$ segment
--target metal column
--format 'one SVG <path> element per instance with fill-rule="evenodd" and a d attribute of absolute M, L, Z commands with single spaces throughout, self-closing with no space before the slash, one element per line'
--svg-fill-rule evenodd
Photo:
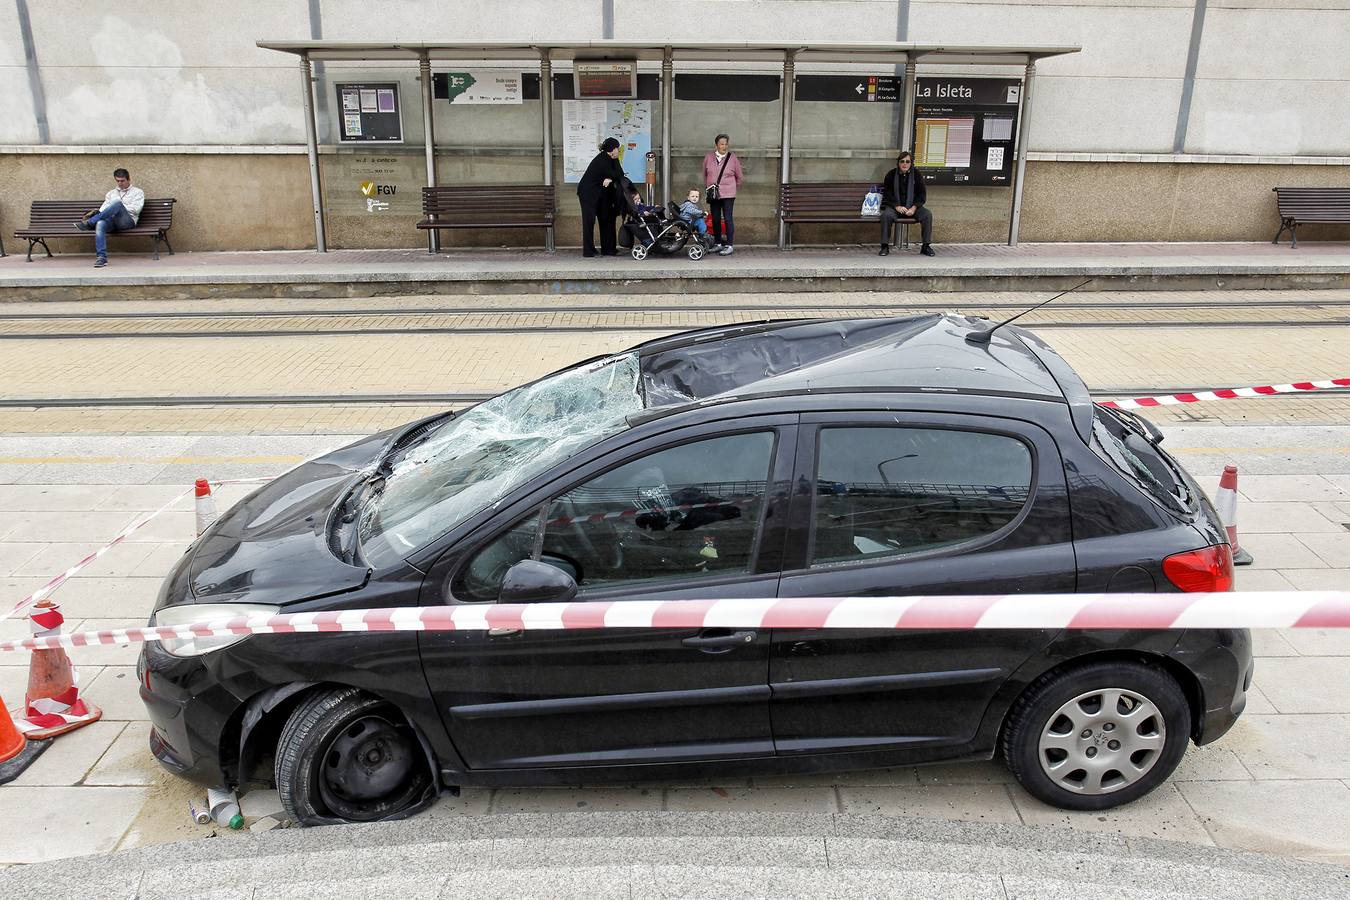
<path fill-rule="evenodd" d="M 424 137 L 426 161 L 426 186 L 433 188 L 437 186 L 435 153 L 433 96 L 433 89 L 429 54 L 424 50 L 419 57 L 419 75 L 422 96 Z M 434 253 L 440 250 L 440 234 L 438 229 L 431 227 L 428 231 L 428 253 Z"/>
<path fill-rule="evenodd" d="M 327 252 L 323 201 L 321 187 L 318 151 L 317 128 L 313 90 L 312 65 L 307 53 L 300 53 L 302 76 L 302 98 L 306 130 L 307 149 L 310 172 L 313 208 L 315 220 L 316 248 L 317 252 Z"/>
<path fill-rule="evenodd" d="M 664 205 L 669 205 L 672 201 L 671 179 L 672 175 L 671 155 L 673 119 L 673 51 L 671 47 L 665 47 L 663 55 L 661 78 L 662 125 L 661 183 L 664 194 Z"/>
<path fill-rule="evenodd" d="M 551 186 L 554 184 L 553 155 L 553 129 L 552 120 L 553 98 L 553 85 L 551 60 L 548 49 L 540 49 L 540 92 L 542 131 L 543 169 L 543 184 Z M 546 250 L 551 253 L 555 248 L 555 229 L 551 226 L 546 229 Z"/>
<path fill-rule="evenodd" d="M 1028 150 L 1028 140 L 1035 65 L 1033 60 L 1026 65 L 1022 89 L 1021 106 L 1017 139 L 1017 155 L 1015 179 L 1008 245 L 1015 248 L 1018 244 L 1026 159 Z"/>
<path fill-rule="evenodd" d="M 790 175 L 790 163 L 793 101 L 795 92 L 795 50 L 788 50 L 785 55 L 781 89 L 782 123 L 780 146 L 781 161 L 780 166 L 780 185 L 788 183 Z M 780 209 L 778 247 L 781 251 L 789 247 L 789 226 L 782 218 Z"/>
<path fill-rule="evenodd" d="M 913 59 L 907 55 L 907 61 L 904 69 L 902 119 L 900 134 L 900 150 L 914 152 L 913 143 L 914 136 L 913 131 L 915 106 L 916 82 L 916 64 Z"/>

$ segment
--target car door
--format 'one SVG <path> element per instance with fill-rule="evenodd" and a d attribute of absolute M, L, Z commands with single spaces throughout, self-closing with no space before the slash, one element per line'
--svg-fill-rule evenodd
<path fill-rule="evenodd" d="M 468 767 L 486 769 L 657 763 L 703 758 L 737 758 L 773 755 L 768 706 L 768 631 L 759 630 L 646 628 L 610 628 L 594 630 L 507 630 L 421 634 L 421 653 L 430 688 L 454 745 Z M 649 439 L 583 467 L 510 514 L 509 522 L 435 567 L 428 580 L 439 603 L 493 604 L 504 570 L 519 559 L 536 558 L 569 572 L 578 584 L 577 602 L 601 604 L 609 601 L 773 597 L 777 590 L 796 435 L 795 415 L 688 428 Z"/>
<path fill-rule="evenodd" d="M 798 465 L 780 597 L 1073 592 L 1075 569 L 1062 463 L 1053 438 L 1039 427 L 1015 420 L 953 415 L 840 413 L 803 415 L 799 436 Z M 933 747 L 961 745 L 971 741 L 993 694 L 1020 663 L 1052 639 L 1054 631 L 818 630 L 782 629 L 774 632 L 770 668 L 773 724 L 778 754 L 910 749 L 931 755 Z"/>

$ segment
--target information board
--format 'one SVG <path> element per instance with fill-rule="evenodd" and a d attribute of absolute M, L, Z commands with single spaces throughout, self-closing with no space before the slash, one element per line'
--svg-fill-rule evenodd
<path fill-rule="evenodd" d="M 629 178 L 638 182 L 645 167 L 645 156 L 651 149 L 651 101 L 632 100 L 628 101 L 572 100 L 562 101 L 564 172 L 564 183 L 575 183 L 579 181 L 605 139 L 612 137 L 620 142 L 620 162 Z"/>
<path fill-rule="evenodd" d="M 1022 82 L 1015 79 L 933 77 L 916 79 L 914 134 L 915 165 L 927 183 L 963 185 L 1010 186 Z"/>
<path fill-rule="evenodd" d="M 491 69 L 474 69 L 461 71 L 433 73 L 433 99 L 443 99 L 454 105 L 496 105 L 521 104 L 523 97 L 521 72 Z"/>
<path fill-rule="evenodd" d="M 834 76 L 829 75 L 798 75 L 796 81 L 794 99 L 801 101 L 868 102 L 901 102 L 904 78 L 891 75 Z"/>
<path fill-rule="evenodd" d="M 373 83 L 336 83 L 340 127 L 339 134 L 341 142 L 388 143 L 399 143 L 403 142 L 401 111 L 397 81 Z"/>
<path fill-rule="evenodd" d="M 637 61 L 589 61 L 575 60 L 573 66 L 576 99 L 632 99 L 637 97 Z"/>

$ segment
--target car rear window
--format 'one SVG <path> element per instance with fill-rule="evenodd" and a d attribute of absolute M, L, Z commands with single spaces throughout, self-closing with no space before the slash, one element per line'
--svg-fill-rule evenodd
<path fill-rule="evenodd" d="M 1098 453 L 1139 489 L 1173 512 L 1189 516 L 1197 510 L 1197 499 L 1189 488 L 1178 463 L 1162 450 L 1141 421 L 1130 413 L 1096 405 L 1094 409 L 1093 444 Z"/>

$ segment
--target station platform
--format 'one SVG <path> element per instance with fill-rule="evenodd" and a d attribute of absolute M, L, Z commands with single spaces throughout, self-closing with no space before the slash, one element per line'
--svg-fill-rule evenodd
<path fill-rule="evenodd" d="M 460 249 L 434 254 L 419 250 L 184 252 L 154 260 L 147 253 L 112 253 L 108 267 L 95 270 L 92 254 L 38 255 L 29 263 L 20 251 L 0 260 L 0 301 L 241 297 L 354 297 L 399 294 L 555 294 L 861 291 L 1055 290 L 1093 278 L 1093 290 L 1158 290 L 1350 288 L 1350 242 L 1302 242 L 1297 249 L 1266 243 L 1158 243 L 1077 243 L 936 245 L 937 257 L 920 257 L 916 246 L 879 258 L 873 245 L 781 251 L 771 247 L 739 247 L 734 255 L 691 260 L 682 254 L 635 260 L 629 255 L 584 259 L 577 250 Z"/>

